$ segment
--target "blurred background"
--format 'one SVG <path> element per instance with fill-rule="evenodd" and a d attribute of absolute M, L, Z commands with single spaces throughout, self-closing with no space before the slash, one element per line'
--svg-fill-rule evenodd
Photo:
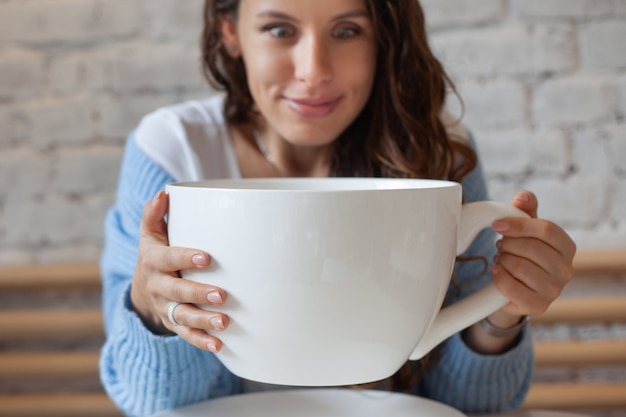
<path fill-rule="evenodd" d="M 0 264 L 98 259 L 102 238 L 102 218 L 114 195 L 124 140 L 143 115 L 163 105 L 212 94 L 200 74 L 198 45 L 202 5 L 201 0 L 1 0 L 0 11 Z M 582 247 L 626 247 L 626 0 L 423 0 L 433 47 L 455 81 L 465 105 L 464 122 L 476 135 L 493 198 L 507 202 L 521 187 L 534 191 L 540 198 L 540 214 L 564 226 Z M 460 115 L 458 99 L 450 97 L 450 109 Z"/>
<path fill-rule="evenodd" d="M 102 219 L 114 199 L 120 161 L 126 137 L 145 114 L 161 106 L 213 94 L 200 73 L 198 40 L 202 22 L 202 0 L 0 0 L 0 266 L 96 262 L 102 249 Z M 574 237 L 580 249 L 626 249 L 626 0 L 423 0 L 432 45 L 457 87 L 464 105 L 451 95 L 448 106 L 475 134 L 493 199 L 507 202 L 520 188 L 534 191 L 540 199 L 539 215 L 559 223 Z M 55 346 L 65 350 L 91 348 L 84 370 L 97 390 L 96 350 L 101 342 L 97 270 L 71 270 L 74 277 L 89 276 L 91 288 L 68 294 L 67 283 L 41 286 L 34 296 L 28 284 L 9 294 L 15 269 L 4 273 L 0 297 L 5 338 L 0 350 L 21 350 L 30 345 L 16 341 L 8 330 L 20 324 L 10 310 L 92 308 L 96 332 L 77 344 L 66 339 Z M 620 324 L 553 325 L 533 328 L 537 341 L 626 340 L 626 319 Z M 613 365 L 588 369 L 552 369 L 536 373 L 536 381 L 597 382 L 626 383 L 626 367 Z M 611 274 L 582 280 L 566 289 L 569 296 L 626 296 L 626 276 Z M 0 374 L 10 375 L 5 367 L 18 363 L 15 356 L 3 355 L 0 362 Z M 625 408 L 597 411 L 596 416 L 626 417 Z M 0 381 L 1 392 L 19 392 L 27 386 Z M 67 270 L 48 274 L 62 279 Z M 31 357 L 18 357 L 26 363 L 35 363 Z M 40 333 L 46 329 L 38 315 Z M 17 329 L 15 335 L 28 333 Z M 41 363 L 50 363 L 49 355 Z"/>

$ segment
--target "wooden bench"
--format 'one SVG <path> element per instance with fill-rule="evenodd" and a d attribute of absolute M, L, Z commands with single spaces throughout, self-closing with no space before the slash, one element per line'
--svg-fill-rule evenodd
<path fill-rule="evenodd" d="M 80 307 L 66 307 L 63 297 L 76 292 L 80 298 L 83 293 L 91 293 L 93 299 L 99 298 L 101 282 L 97 264 L 82 264 L 19 266 L 5 266 L 0 268 L 0 291 L 6 298 L 10 294 L 19 300 L 12 307 L 0 311 L 0 385 L 0 415 L 16 417 L 27 416 L 56 416 L 70 417 L 79 416 L 118 417 L 123 415 L 106 395 L 99 382 L 98 369 L 99 347 L 104 339 L 100 304 L 96 301 Z M 41 300 L 61 298 L 60 302 L 41 306 Z"/>
<path fill-rule="evenodd" d="M 618 382 L 585 382 L 533 383 L 523 408 L 530 409 L 557 409 L 582 411 L 589 410 L 604 411 L 613 410 L 626 411 L 626 377 Z M 552 368 L 566 368 L 575 370 L 597 366 L 626 368 L 626 339 L 609 340 L 552 340 L 535 342 L 536 365 L 537 369 Z M 532 319 L 535 325 L 550 325 L 619 324 L 626 325 L 626 290 L 620 294 L 599 296 L 563 297 L 554 302 L 547 312 Z M 593 280 L 601 276 L 612 276 L 626 278 L 626 250 L 597 251 L 579 252 L 575 260 L 576 280 Z"/>
<path fill-rule="evenodd" d="M 105 417 L 122 415 L 102 390 L 98 378 L 98 348 L 103 340 L 102 315 L 99 305 L 77 308 L 53 308 L 36 304 L 0 310 L 0 415 L 16 417 L 23 416 L 101 416 Z M 13 266 L 0 267 L 0 292 L 6 297 L 9 293 L 24 294 L 43 290 L 60 292 L 83 291 L 100 292 L 99 272 L 96 264 L 66 264 L 62 265 Z M 610 409 L 626 410 L 626 383 L 534 383 L 522 408 L 531 409 L 568 409 L 572 410 L 595 409 L 605 410 Z M 535 343 L 537 367 L 563 366 L 574 367 L 597 365 L 626 366 L 626 340 L 602 341 L 540 341 Z M 600 322 L 607 323 L 626 323 L 626 296 L 563 298 L 557 300 L 545 314 L 532 318 L 536 324 Z M 626 274 L 626 250 L 582 252 L 577 255 L 575 262 L 577 276 Z M 90 340 L 86 348 L 66 347 L 63 343 Z M 54 341 L 62 341 L 60 348 L 54 348 Z M 21 389 L 10 385 L 22 383 Z"/>

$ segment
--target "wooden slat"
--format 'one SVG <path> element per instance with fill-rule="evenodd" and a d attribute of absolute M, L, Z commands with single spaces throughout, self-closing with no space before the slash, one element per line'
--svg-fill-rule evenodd
<path fill-rule="evenodd" d="M 621 364 L 626 365 L 626 340 L 614 340 L 604 341 L 556 341 L 534 342 L 536 366 L 587 366 L 598 365 Z"/>
<path fill-rule="evenodd" d="M 6 311 L 0 312 L 0 339 L 8 340 L 19 339 L 31 339 L 54 338 L 58 339 L 92 337 L 103 337 L 102 313 L 100 309 L 91 309 L 89 310 L 74 310 L 52 311 L 46 310 Z"/>
<path fill-rule="evenodd" d="M 46 379 L 80 378 L 80 379 L 91 378 L 98 379 L 98 368 L 99 352 L 82 352 L 44 353 L 36 352 L 20 353 L 12 352 L 0 354 L 0 379 L 13 380 L 35 379 L 39 380 Z"/>
<path fill-rule="evenodd" d="M 626 322 L 626 297 L 580 297 L 578 298 L 560 298 L 554 301 L 545 313 L 533 317 L 533 322 L 545 324 L 552 323 L 564 323 L 607 322 Z"/>
<path fill-rule="evenodd" d="M 586 409 L 603 409 L 622 408 L 626 407 L 626 384 L 543 384 L 535 383 L 531 387 L 522 407 L 524 409 L 544 409 L 563 410 Z"/>
<path fill-rule="evenodd" d="M 6 290 L 47 288 L 86 287 L 99 287 L 101 282 L 99 268 L 97 263 L 86 263 L 44 264 L 32 265 L 14 265 L 0 266 L 0 289 Z M 624 249 L 590 250 L 578 251 L 574 259 L 574 268 L 577 275 L 626 273 L 626 248 Z"/>
<path fill-rule="evenodd" d="M 0 289 L 5 290 L 31 289 L 52 288 L 95 288 L 101 286 L 100 273 L 97 263 L 75 263 L 71 264 L 28 265 L 4 266 L 0 267 Z"/>
<path fill-rule="evenodd" d="M 97 378 L 99 353 L 95 352 L 31 353 L 13 353 L 0 353 L 0 379 L 26 379 L 30 378 L 45 379 L 72 378 Z M 597 365 L 626 364 L 626 341 L 619 340 L 615 341 L 602 341 L 580 342 L 575 341 L 545 342 L 535 342 L 535 349 L 536 365 L 540 367 L 545 366 L 586 366 Z"/>
<path fill-rule="evenodd" d="M 19 417 L 83 417 L 87 416 L 94 417 L 122 417 L 123 415 L 110 400 L 105 393 L 69 393 L 67 394 L 40 394 L 32 395 L 28 394 L 0 395 L 0 415 L 4 416 Z"/>
<path fill-rule="evenodd" d="M 585 275 L 626 273 L 626 249 L 613 249 L 609 250 L 595 250 L 579 251 L 576 255 L 573 263 L 576 274 L 581 275 Z"/>

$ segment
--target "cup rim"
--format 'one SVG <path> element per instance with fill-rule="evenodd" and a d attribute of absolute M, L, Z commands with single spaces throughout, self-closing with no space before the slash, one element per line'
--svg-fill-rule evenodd
<path fill-rule="evenodd" d="M 276 178 L 268 177 L 266 178 L 245 178 L 215 179 L 175 182 L 167 185 L 168 188 L 178 188 L 233 191 L 278 192 L 331 192 L 414 190 L 421 189 L 442 189 L 460 187 L 460 183 L 447 180 L 392 178 L 368 177 L 280 177 Z"/>

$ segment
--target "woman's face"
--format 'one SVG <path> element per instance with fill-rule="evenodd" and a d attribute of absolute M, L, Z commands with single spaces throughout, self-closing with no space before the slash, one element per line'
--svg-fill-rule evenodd
<path fill-rule="evenodd" d="M 346 129 L 362 110 L 369 97 L 372 87 L 376 64 L 376 44 L 373 26 L 364 0 L 241 0 L 237 22 L 223 24 L 224 41 L 227 46 L 237 45 L 246 66 L 249 87 L 258 109 L 265 119 L 270 130 L 294 145 L 320 146 L 330 143 Z"/>

